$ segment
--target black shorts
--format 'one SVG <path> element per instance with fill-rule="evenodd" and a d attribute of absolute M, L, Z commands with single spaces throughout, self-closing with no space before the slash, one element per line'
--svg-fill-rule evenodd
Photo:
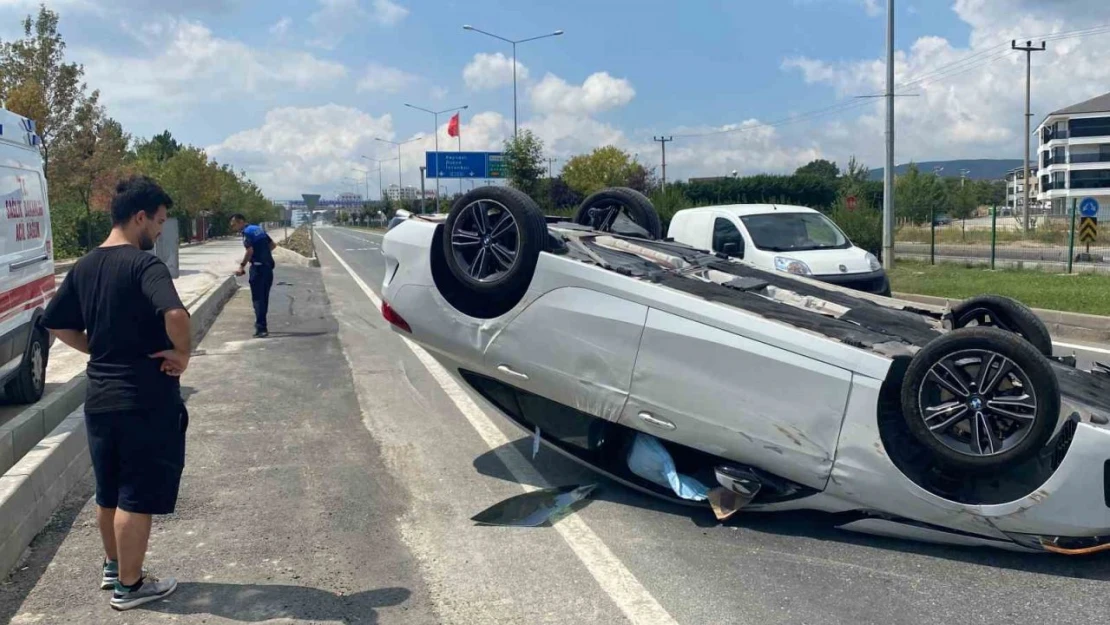
<path fill-rule="evenodd" d="M 96 501 L 99 506 L 107 508 L 119 508 L 128 512 L 146 514 L 171 514 L 175 508 L 185 456 L 185 437 L 188 424 L 188 412 L 182 404 L 151 410 L 139 410 L 85 415 L 90 453 L 96 481 Z"/>

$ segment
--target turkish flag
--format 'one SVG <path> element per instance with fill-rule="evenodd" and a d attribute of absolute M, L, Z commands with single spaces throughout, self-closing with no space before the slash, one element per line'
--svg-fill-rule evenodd
<path fill-rule="evenodd" d="M 455 137 L 459 136 L 459 118 L 461 114 L 457 113 L 450 118 L 447 128 L 448 136 Z"/>

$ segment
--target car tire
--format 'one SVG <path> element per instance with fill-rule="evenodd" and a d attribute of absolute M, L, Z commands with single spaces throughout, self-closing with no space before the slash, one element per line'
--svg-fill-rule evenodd
<path fill-rule="evenodd" d="M 1011 298 L 994 295 L 982 295 L 965 300 L 952 309 L 953 328 L 971 327 L 973 323 L 979 327 L 994 327 L 1017 334 L 1030 343 L 1045 356 L 1052 356 L 1053 350 L 1052 341 L 1048 330 L 1044 323 L 1030 308 Z"/>
<path fill-rule="evenodd" d="M 927 448 L 939 466 L 957 471 L 989 473 L 1015 466 L 1039 453 L 1053 434 L 1060 420 L 1060 393 L 1058 381 L 1048 360 L 1032 345 L 1013 333 L 991 327 L 973 327 L 955 330 L 930 342 L 916 354 L 906 370 L 901 393 L 903 416 L 912 435 Z"/>
<path fill-rule="evenodd" d="M 662 238 L 662 225 L 658 214 L 650 200 L 640 192 L 626 187 L 614 187 L 601 190 L 587 197 L 577 209 L 574 220 L 577 224 L 591 227 L 600 231 L 612 232 L 613 219 L 621 212 L 650 238 L 656 240 Z"/>
<path fill-rule="evenodd" d="M 44 394 L 46 370 L 49 352 L 47 337 L 42 330 L 34 330 L 31 341 L 26 350 L 18 372 L 5 388 L 6 394 L 11 401 L 21 404 L 30 404 L 38 401 Z"/>
<path fill-rule="evenodd" d="M 540 252 L 546 247 L 548 231 L 544 216 L 537 204 L 525 194 L 513 188 L 488 186 L 472 190 L 455 201 L 447 218 L 441 244 L 447 266 L 451 274 L 466 291 L 478 296 L 510 296 L 525 291 L 534 273 Z"/>

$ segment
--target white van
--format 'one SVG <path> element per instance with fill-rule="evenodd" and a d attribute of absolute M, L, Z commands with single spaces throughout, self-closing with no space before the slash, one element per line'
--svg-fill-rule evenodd
<path fill-rule="evenodd" d="M 45 385 L 46 369 L 51 339 L 39 323 L 46 306 L 55 291 L 56 279 L 54 269 L 49 206 L 39 138 L 33 121 L 0 108 L 0 198 L 3 202 L 3 224 L 0 228 L 0 383 L 8 400 L 20 403 L 32 403 L 41 398 Z"/>
<path fill-rule="evenodd" d="M 687 209 L 677 212 L 671 220 L 667 236 L 680 243 L 742 259 L 762 269 L 792 273 L 866 292 L 889 296 L 891 287 L 879 260 L 872 254 L 853 245 L 835 223 L 818 211 L 807 207 L 769 204 L 752 205 L 744 204 L 715 206 Z"/>

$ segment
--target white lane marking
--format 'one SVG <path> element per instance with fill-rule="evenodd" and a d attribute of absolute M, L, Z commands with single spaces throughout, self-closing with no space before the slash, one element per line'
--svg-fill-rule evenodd
<path fill-rule="evenodd" d="M 1095 352 L 1105 354 L 1110 354 L 1110 350 L 1106 349 L 1084 345 L 1053 341 L 1053 345 L 1055 346 L 1083 351 Z"/>
<path fill-rule="evenodd" d="M 632 623 L 647 625 L 678 625 L 674 619 L 576 513 L 571 513 L 559 520 L 554 527 L 591 574 L 602 589 Z M 467 420 L 520 484 L 527 493 L 539 489 L 531 484 L 547 484 L 537 470 L 516 448 L 509 445 L 510 441 L 494 423 L 453 378 L 449 372 L 421 347 L 402 335 L 404 342 L 425 367 Z M 380 308 L 382 301 L 321 236 L 321 241 L 375 306 Z"/>

